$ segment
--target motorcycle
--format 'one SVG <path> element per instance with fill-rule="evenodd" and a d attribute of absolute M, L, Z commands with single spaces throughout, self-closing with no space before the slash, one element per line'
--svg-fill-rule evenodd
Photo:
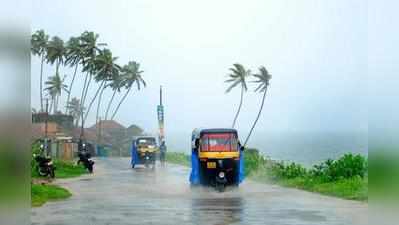
<path fill-rule="evenodd" d="M 93 173 L 93 166 L 95 163 L 94 161 L 90 159 L 91 157 L 90 153 L 86 152 L 79 152 L 78 156 L 79 158 L 78 163 L 77 161 L 78 166 L 80 163 L 83 163 L 84 167 L 91 173 Z"/>
<path fill-rule="evenodd" d="M 37 155 L 37 154 L 32 155 L 37 163 L 37 170 L 39 175 L 43 177 L 47 177 L 50 176 L 51 178 L 55 178 L 55 171 L 56 167 L 55 167 L 53 162 L 51 158 L 49 157 L 44 156 L 41 154 Z M 42 153 L 43 151 L 43 144 L 41 147 Z"/>

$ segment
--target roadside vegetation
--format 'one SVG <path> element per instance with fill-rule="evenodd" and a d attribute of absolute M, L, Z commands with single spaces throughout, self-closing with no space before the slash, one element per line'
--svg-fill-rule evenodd
<path fill-rule="evenodd" d="M 190 156 L 184 153 L 176 152 L 167 152 L 166 157 L 166 161 L 172 163 L 186 166 L 191 167 L 191 165 Z"/>
<path fill-rule="evenodd" d="M 325 161 L 310 168 L 306 168 L 299 164 L 274 161 L 260 155 L 258 150 L 250 149 L 245 152 L 245 171 L 248 177 L 259 182 L 275 183 L 283 186 L 292 187 L 318 193 L 348 199 L 366 201 L 368 200 L 368 160 L 364 157 L 360 155 L 346 154 L 338 159 L 334 160 L 330 159 Z"/>
<path fill-rule="evenodd" d="M 378 149 L 372 149 L 369 154 L 370 162 L 370 168 L 371 166 L 370 175 L 373 180 L 370 186 L 370 195 L 375 203 L 382 202 L 388 205 L 392 204 L 396 205 L 399 200 L 399 163 L 398 165 L 399 158 L 399 154 L 397 148 L 380 148 Z"/>
<path fill-rule="evenodd" d="M 31 187 L 31 206 L 35 206 L 34 207 L 43 205 L 46 202 L 52 200 L 58 200 L 67 198 L 71 196 L 71 193 L 67 190 L 61 187 L 56 185 L 52 185 L 50 179 L 39 176 L 37 169 L 37 163 L 32 156 L 31 163 L 31 180 L 32 178 Z M 56 178 L 68 178 L 77 177 L 87 173 L 86 169 L 81 165 L 76 165 L 74 162 L 70 161 L 55 160 L 54 164 L 56 167 Z M 32 154 L 39 154 L 40 148 L 38 144 L 32 144 Z"/>
<path fill-rule="evenodd" d="M 48 201 L 60 200 L 68 198 L 71 196 L 71 193 L 67 190 L 61 187 L 55 185 L 43 184 L 31 184 L 31 206 L 36 207 L 40 206 L 42 205 Z"/>
<path fill-rule="evenodd" d="M 368 159 L 360 155 L 347 154 L 336 160 L 327 160 L 310 168 L 306 168 L 300 164 L 275 161 L 261 155 L 257 149 L 245 149 L 245 173 L 247 178 L 260 182 L 276 184 L 283 186 L 296 188 L 331 196 L 347 199 L 364 201 L 368 201 Z M 189 156 L 183 153 L 168 152 L 166 157 L 168 162 L 189 166 Z"/>

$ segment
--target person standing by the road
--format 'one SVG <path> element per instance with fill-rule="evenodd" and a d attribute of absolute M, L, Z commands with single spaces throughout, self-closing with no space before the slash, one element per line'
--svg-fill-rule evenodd
<path fill-rule="evenodd" d="M 160 146 L 160 161 L 162 166 L 164 166 L 166 158 L 166 152 L 167 148 L 165 142 L 166 141 L 162 141 L 161 145 Z"/>

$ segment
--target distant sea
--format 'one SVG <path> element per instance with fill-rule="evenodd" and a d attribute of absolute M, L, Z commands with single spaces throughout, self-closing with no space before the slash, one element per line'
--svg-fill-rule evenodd
<path fill-rule="evenodd" d="M 319 133 L 305 132 L 300 133 L 287 133 L 257 134 L 253 136 L 248 145 L 249 147 L 256 148 L 263 154 L 277 160 L 281 160 L 295 162 L 308 166 L 318 163 L 327 159 L 336 159 L 346 153 L 360 154 L 368 157 L 368 137 L 367 133 L 335 132 L 317 132 Z M 190 133 L 183 133 L 179 134 L 168 134 L 167 139 L 168 148 L 170 151 L 174 151 L 190 153 Z"/>

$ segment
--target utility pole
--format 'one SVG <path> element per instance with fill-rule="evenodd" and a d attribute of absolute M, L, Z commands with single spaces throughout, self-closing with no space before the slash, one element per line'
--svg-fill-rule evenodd
<path fill-rule="evenodd" d="M 162 143 L 165 141 L 164 132 L 164 108 L 162 100 L 162 86 L 160 86 L 160 103 L 157 108 L 158 119 L 159 127 L 159 142 Z"/>

